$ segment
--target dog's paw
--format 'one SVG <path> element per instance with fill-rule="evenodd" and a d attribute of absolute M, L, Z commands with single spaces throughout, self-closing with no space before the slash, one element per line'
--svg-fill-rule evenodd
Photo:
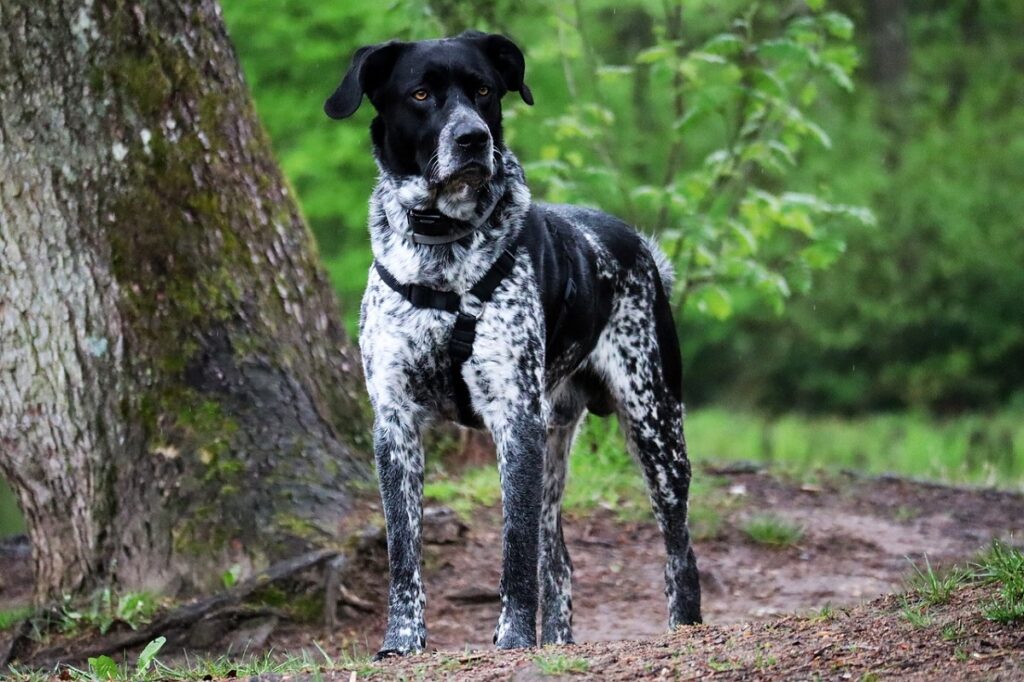
<path fill-rule="evenodd" d="M 494 634 L 493 641 L 496 647 L 503 650 L 506 649 L 527 648 L 536 646 L 536 634 L 527 630 L 519 628 L 503 626 L 500 623 Z"/>
<path fill-rule="evenodd" d="M 374 657 L 374 661 L 380 661 L 390 658 L 420 653 L 426 648 L 426 633 L 424 627 L 395 627 L 393 632 L 390 628 L 380 649 Z"/>

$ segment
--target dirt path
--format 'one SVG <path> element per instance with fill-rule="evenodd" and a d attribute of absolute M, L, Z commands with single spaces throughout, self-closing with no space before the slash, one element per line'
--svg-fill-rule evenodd
<path fill-rule="evenodd" d="M 555 652 L 492 653 L 491 635 L 498 609 L 497 592 L 500 563 L 500 511 L 484 508 L 462 521 L 452 513 L 428 511 L 424 552 L 429 647 L 438 652 L 358 672 L 385 677 L 531 680 L 570 661 L 582 668 L 564 671 L 590 678 L 629 679 L 644 677 L 696 678 L 711 673 L 724 677 L 840 677 L 878 671 L 901 678 L 911 673 L 925 679 L 968 677 L 1023 679 L 1024 629 L 990 624 L 977 614 L 978 589 L 966 591 L 945 608 L 930 627 L 915 630 L 901 614 L 897 598 L 881 596 L 903 589 L 912 560 L 921 564 L 926 554 L 933 566 L 964 562 L 998 536 L 1019 543 L 1024 534 L 1024 497 L 1011 493 L 946 487 L 901 480 L 836 476 L 814 485 L 788 482 L 763 473 L 717 471 L 701 475 L 719 480 L 699 503 L 697 553 L 703 578 L 705 625 L 665 636 L 661 539 L 652 521 L 620 521 L 610 509 L 567 519 L 565 528 L 573 563 L 576 646 Z M 387 582 L 384 544 L 365 555 L 345 586 L 372 605 L 371 613 L 341 606 L 339 628 L 328 633 L 321 625 L 284 624 L 252 646 L 239 644 L 238 650 L 309 651 L 314 641 L 333 657 L 345 652 L 373 652 L 382 633 Z M 28 596 L 30 570 L 24 546 L 0 553 L 0 608 L 8 608 Z M 750 518 L 768 513 L 803 529 L 802 537 L 791 545 L 775 549 L 753 541 L 743 529 Z M 943 637 L 942 627 L 956 622 L 957 638 Z M 825 605 L 835 606 L 832 619 L 818 615 Z M 322 679 L 351 679 L 328 671 Z M 266 679 L 307 679 L 300 674 Z"/>
<path fill-rule="evenodd" d="M 725 474 L 712 502 L 720 516 L 717 532 L 695 542 L 703 582 L 705 623 L 728 624 L 765 619 L 775 614 L 816 612 L 828 604 L 837 607 L 854 605 L 901 589 L 912 568 L 908 558 L 922 565 L 925 554 L 933 566 L 965 561 L 995 538 L 1024 537 L 1024 496 L 992 491 L 952 488 L 897 479 L 864 479 L 842 476 L 816 486 L 791 484 L 762 473 Z M 574 567 L 574 627 L 578 643 L 645 638 L 664 635 L 665 619 L 662 570 L 664 556 L 659 533 L 652 522 L 621 522 L 609 511 L 567 520 L 565 530 Z M 500 566 L 500 514 L 490 508 L 475 514 L 466 527 L 456 528 L 450 523 L 434 525 L 425 535 L 425 571 L 429 647 L 442 651 L 489 648 L 498 606 L 496 590 Z M 803 537 L 792 546 L 777 549 L 754 543 L 742 530 L 747 519 L 768 512 L 803 528 Z M 372 649 L 383 628 L 383 618 L 349 611 L 339 642 Z M 386 590 L 384 565 L 376 564 L 363 577 L 357 590 L 380 601 Z M 289 648 L 297 642 L 287 634 L 278 643 Z"/>

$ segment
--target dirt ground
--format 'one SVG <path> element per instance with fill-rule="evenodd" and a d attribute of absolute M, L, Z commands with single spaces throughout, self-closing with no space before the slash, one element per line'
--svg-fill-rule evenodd
<path fill-rule="evenodd" d="M 705 625 L 666 635 L 662 569 L 664 556 L 657 528 L 649 521 L 621 521 L 610 509 L 566 519 L 565 530 L 574 566 L 575 645 L 558 652 L 492 653 L 491 636 L 498 609 L 497 588 L 501 554 L 499 509 L 483 509 L 466 520 L 442 510 L 427 510 L 424 555 L 429 649 L 437 652 L 359 671 L 391 677 L 530 680 L 551 672 L 544 658 L 557 655 L 586 661 L 573 677 L 610 679 L 724 677 L 810 678 L 819 673 L 827 678 L 857 679 L 863 673 L 926 679 L 955 678 L 1024 679 L 1024 628 L 990 624 L 979 616 L 980 588 L 963 591 L 924 628 L 914 628 L 900 612 L 900 602 L 889 594 L 903 590 L 913 561 L 922 566 L 925 554 L 934 567 L 965 561 L 998 537 L 1018 544 L 1024 535 L 1024 497 L 1012 493 L 947 487 L 892 478 L 831 477 L 813 485 L 790 482 L 764 473 L 739 470 L 704 472 L 717 478 L 711 505 L 719 516 L 695 543 L 702 578 Z M 340 606 L 338 628 L 329 632 L 319 625 L 281 623 L 247 650 L 298 651 L 317 643 L 329 654 L 375 650 L 383 630 L 387 564 L 382 547 L 363 556 L 345 586 L 372 606 L 369 610 Z M 792 546 L 773 548 L 755 543 L 742 530 L 747 518 L 768 512 L 803 527 L 803 536 Z M 27 598 L 28 559 L 23 551 L 0 551 L 0 607 Z M 943 637 L 943 626 L 956 623 L 957 638 Z M 265 680 L 306 679 L 301 676 L 262 676 Z M 829 604 L 835 616 L 823 619 L 819 612 Z M 352 679 L 327 671 L 323 679 Z"/>
<path fill-rule="evenodd" d="M 922 566 L 925 554 L 934 567 L 966 560 L 996 538 L 1024 538 L 1024 497 L 996 491 L 952 488 L 897 479 L 862 479 L 844 475 L 816 485 L 791 484 L 763 473 L 726 473 L 717 491 L 722 517 L 718 533 L 694 542 L 702 578 L 704 623 L 719 625 L 762 620 L 778 614 L 809 613 L 827 605 L 847 607 L 902 589 L 915 561 Z M 601 510 L 591 515 L 566 519 L 565 533 L 574 567 L 574 629 L 577 642 L 599 642 L 654 637 L 664 634 L 666 619 L 662 571 L 665 554 L 654 522 L 621 522 L 611 511 Z M 429 648 L 444 651 L 489 648 L 498 608 L 497 586 L 500 573 L 500 511 L 483 509 L 464 526 L 453 529 L 451 523 L 426 525 L 424 555 Z M 794 546 L 776 549 L 752 542 L 742 530 L 745 519 L 768 512 L 803 527 L 804 535 Z M 340 639 L 372 650 L 384 629 L 381 615 L 361 615 L 344 607 L 346 615 Z M 386 593 L 386 566 L 366 571 L 357 592 L 382 598 Z M 289 649 L 295 644 L 287 633 L 278 643 Z"/>

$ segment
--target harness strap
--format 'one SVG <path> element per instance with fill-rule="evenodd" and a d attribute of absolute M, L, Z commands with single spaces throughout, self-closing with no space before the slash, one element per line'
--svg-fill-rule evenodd
<path fill-rule="evenodd" d="M 478 420 L 472 408 L 468 387 L 462 375 L 462 366 L 472 355 L 476 332 L 476 326 L 485 304 L 490 301 L 495 291 L 515 267 L 515 254 L 507 248 L 464 297 L 449 291 L 440 291 L 418 284 L 402 284 L 377 260 L 373 265 L 384 283 L 417 308 L 434 309 L 456 314 L 448 349 L 450 359 L 454 399 L 460 422 L 467 424 L 477 424 Z"/>

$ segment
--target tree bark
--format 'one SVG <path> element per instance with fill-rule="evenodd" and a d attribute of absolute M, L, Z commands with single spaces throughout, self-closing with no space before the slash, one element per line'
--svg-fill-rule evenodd
<path fill-rule="evenodd" d="M 0 362 L 0 471 L 15 491 L 32 539 L 39 602 L 105 585 L 170 593 L 209 589 L 232 563 L 253 570 L 308 547 L 340 541 L 353 483 L 369 475 L 365 449 L 368 420 L 357 356 L 345 340 L 329 285 L 317 263 L 314 245 L 260 126 L 214 0 L 4 0 L 0 5 Z"/>

